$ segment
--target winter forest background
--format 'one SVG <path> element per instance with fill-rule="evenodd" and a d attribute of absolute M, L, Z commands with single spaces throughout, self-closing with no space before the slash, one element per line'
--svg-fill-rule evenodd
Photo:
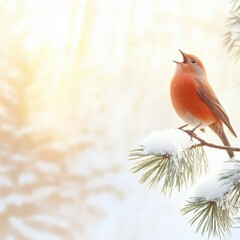
<path fill-rule="evenodd" d="M 131 164 L 127 160 L 128 150 L 140 144 L 146 135 L 154 131 L 177 127 L 183 124 L 174 111 L 169 97 L 169 84 L 176 67 L 172 60 L 181 60 L 178 49 L 195 54 L 201 58 L 205 64 L 209 79 L 216 93 L 227 112 L 238 135 L 240 134 L 240 83 L 239 62 L 235 63 L 231 56 L 223 46 L 223 34 L 227 31 L 224 22 L 229 10 L 229 2 L 225 0 L 214 1 L 202 0 L 149 0 L 58 0 L 13 0 L 0 2 L 0 164 L 0 239 L 7 240 L 59 240 L 63 239 L 80 240 L 109 240 L 146 239 L 157 240 L 191 239 L 206 239 L 199 235 L 195 236 L 195 230 L 188 225 L 189 218 L 180 214 L 180 209 L 194 192 L 195 188 L 173 193 L 171 198 L 161 195 L 158 189 L 150 189 L 138 183 L 138 177 L 130 173 Z M 216 171 L 226 157 L 226 152 L 205 149 L 211 161 L 211 171 Z M 208 130 L 203 136 L 209 141 L 220 143 L 216 136 Z M 237 239 L 240 233 L 240 229 L 233 229 L 231 239 Z M 238 141 L 227 132 L 231 142 L 239 147 Z"/>

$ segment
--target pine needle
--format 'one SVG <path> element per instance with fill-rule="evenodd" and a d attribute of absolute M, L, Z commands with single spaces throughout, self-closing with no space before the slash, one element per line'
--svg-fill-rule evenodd
<path fill-rule="evenodd" d="M 233 52 L 232 56 L 235 60 L 236 62 L 240 57 L 240 33 L 234 33 L 233 29 L 232 29 L 234 25 L 239 24 L 240 24 L 240 11 L 239 13 L 240 7 L 240 1 L 235 0 L 231 2 L 232 6 L 230 13 L 230 16 L 226 19 L 225 24 L 229 31 L 224 34 L 223 37 L 223 45 L 228 48 L 227 49 L 228 52 Z M 237 38 L 236 40 L 236 36 L 238 36 Z"/>
<path fill-rule="evenodd" d="M 194 215 L 189 222 L 192 225 L 197 224 L 196 231 L 197 234 L 200 230 L 202 235 L 206 234 L 210 237 L 218 237 L 221 239 L 228 234 L 230 234 L 230 230 L 233 224 L 232 217 L 235 211 L 234 207 L 229 206 L 227 198 L 228 198 L 227 193 L 223 199 L 206 200 L 205 198 L 194 198 L 186 204 L 184 208 L 181 210 L 184 215 L 191 213 Z"/>
<path fill-rule="evenodd" d="M 240 206 L 240 161 L 238 160 L 230 160 L 232 161 L 228 161 L 225 163 L 230 165 L 226 165 L 223 172 L 220 175 L 220 180 L 224 180 L 225 184 L 229 186 L 229 189 L 231 189 L 231 204 L 236 207 L 236 208 Z"/>
<path fill-rule="evenodd" d="M 167 154 L 161 155 L 147 155 L 143 153 L 144 149 L 144 145 L 130 151 L 129 156 L 129 160 L 134 161 L 134 164 L 131 170 L 134 173 L 141 172 L 142 174 L 140 179 L 140 183 L 147 183 L 149 187 L 155 188 L 161 180 L 162 186 L 161 191 L 165 194 L 171 195 L 172 190 L 176 188 L 179 191 L 184 187 L 195 184 L 198 177 L 207 172 L 208 167 L 207 160 L 204 150 L 201 146 L 196 147 L 192 147 L 188 149 L 184 150 L 181 156 Z"/>

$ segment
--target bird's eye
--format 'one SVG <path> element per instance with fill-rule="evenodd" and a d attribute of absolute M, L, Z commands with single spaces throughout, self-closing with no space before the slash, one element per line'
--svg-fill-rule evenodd
<path fill-rule="evenodd" d="M 195 59 L 191 59 L 191 63 L 195 64 L 196 62 L 196 60 Z"/>

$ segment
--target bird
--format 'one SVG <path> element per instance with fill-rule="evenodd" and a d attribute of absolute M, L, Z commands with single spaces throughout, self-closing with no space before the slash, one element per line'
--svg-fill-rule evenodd
<path fill-rule="evenodd" d="M 224 130 L 223 126 L 224 124 L 235 137 L 237 136 L 230 122 L 229 118 L 224 109 L 220 103 L 210 84 L 208 80 L 206 71 L 202 62 L 199 58 L 192 54 L 185 53 L 179 49 L 180 53 L 181 53 L 183 58 L 183 62 L 175 61 L 176 65 L 175 73 L 171 80 L 170 89 L 171 100 L 174 108 L 179 117 L 183 119 L 187 124 L 195 127 L 195 128 L 208 126 L 218 135 L 222 142 L 226 146 L 231 146 Z M 227 149 L 227 152 L 230 158 L 234 157 L 233 151 Z"/>

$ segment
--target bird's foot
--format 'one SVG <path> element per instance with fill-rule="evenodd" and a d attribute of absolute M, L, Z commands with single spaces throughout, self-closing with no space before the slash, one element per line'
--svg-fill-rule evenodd
<path fill-rule="evenodd" d="M 189 125 L 187 124 L 182 126 L 177 129 L 179 129 L 187 133 L 191 138 L 191 139 L 197 136 L 195 132 L 195 130 L 201 126 L 202 125 L 200 122 L 200 124 L 196 126 L 192 129 L 190 130 L 186 129 L 182 129 L 184 128 Z"/>
<path fill-rule="evenodd" d="M 194 133 L 194 131 L 202 125 L 202 123 L 199 124 L 190 131 Z"/>
<path fill-rule="evenodd" d="M 188 126 L 188 124 L 187 124 L 186 124 L 182 126 L 177 129 L 184 130 L 182 129 Z"/>

